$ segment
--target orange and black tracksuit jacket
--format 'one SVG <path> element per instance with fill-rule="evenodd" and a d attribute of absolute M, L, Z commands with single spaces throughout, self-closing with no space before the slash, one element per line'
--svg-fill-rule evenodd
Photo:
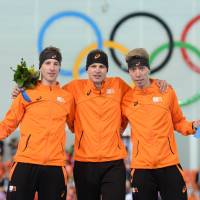
<path fill-rule="evenodd" d="M 176 144 L 175 140 L 174 131 L 175 130 L 185 135 L 193 134 L 192 122 L 187 121 L 184 116 L 178 104 L 178 101 L 174 90 L 170 86 L 165 93 L 161 94 L 158 87 L 153 80 L 150 87 L 143 89 L 139 89 L 135 87 L 126 94 L 123 99 L 123 105 L 122 107 L 123 113 L 128 119 L 131 125 L 132 131 L 131 138 L 133 145 L 131 168 L 135 168 L 152 169 L 165 167 L 178 164 L 179 162 Z"/>
<path fill-rule="evenodd" d="M 76 107 L 74 127 L 75 139 L 75 161 L 92 162 L 101 162 L 122 159 L 126 157 L 126 152 L 122 139 L 121 141 L 120 128 L 125 128 L 127 124 L 127 120 L 122 118 L 121 111 L 121 102 L 124 95 L 130 88 L 124 81 L 119 78 L 106 78 L 102 85 L 101 90 L 98 90 L 90 80 L 75 80 L 64 86 L 66 90 L 73 94 L 75 101 Z"/>
<path fill-rule="evenodd" d="M 0 124 L 0 140 L 1 140 L 7 137 L 19 126 L 20 135 L 18 148 L 13 161 L 18 162 L 46 165 L 65 166 L 66 157 L 65 150 L 66 137 L 65 126 L 67 121 L 69 128 L 73 129 L 73 124 L 74 102 L 72 95 L 60 88 L 59 84 L 52 86 L 47 86 L 43 85 L 39 82 L 35 88 L 26 91 L 32 102 L 26 102 L 23 98 L 21 94 L 13 101 L 12 105 L 3 120 Z"/>

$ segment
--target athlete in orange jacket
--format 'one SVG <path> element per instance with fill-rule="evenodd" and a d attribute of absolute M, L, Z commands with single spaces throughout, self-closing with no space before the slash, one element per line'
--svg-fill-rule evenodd
<path fill-rule="evenodd" d="M 40 63 L 41 81 L 39 81 L 34 89 L 30 89 L 26 91 L 32 102 L 28 102 L 24 100 L 21 94 L 14 100 L 11 107 L 7 113 L 4 119 L 0 124 L 0 139 L 3 139 L 11 134 L 19 125 L 20 135 L 19 143 L 16 154 L 14 158 L 15 163 L 11 171 L 10 179 L 7 196 L 7 200 L 33 200 L 34 198 L 35 191 L 38 191 L 38 196 L 39 200 L 62 200 L 66 199 L 66 175 L 64 167 L 66 159 L 65 148 L 66 137 L 65 128 L 66 122 L 68 122 L 69 127 L 73 128 L 74 103 L 73 96 L 66 91 L 60 88 L 59 84 L 56 80 L 60 69 L 61 59 L 62 59 L 61 54 L 57 48 L 50 47 L 43 50 L 40 55 Z"/>
<path fill-rule="evenodd" d="M 90 80 L 75 80 L 65 85 L 64 88 L 74 96 L 76 107 L 74 129 L 75 134 L 74 157 L 75 161 L 74 168 L 74 176 L 78 200 L 99 200 L 101 195 L 103 199 L 124 200 L 125 196 L 125 168 L 123 160 L 127 154 L 121 137 L 120 130 L 126 127 L 127 122 L 121 115 L 121 100 L 125 93 L 129 90 L 129 86 L 124 81 L 119 78 L 105 78 L 108 70 L 108 59 L 106 54 L 100 50 L 94 50 L 88 54 L 86 68 Z"/>
<path fill-rule="evenodd" d="M 200 120 L 192 122 L 187 121 L 183 115 L 178 103 L 178 101 L 174 90 L 170 87 L 167 88 L 166 92 L 161 94 L 154 80 L 149 79 L 149 73 L 150 69 L 149 64 L 149 56 L 145 49 L 138 48 L 129 52 L 126 58 L 130 75 L 136 86 L 126 94 L 123 99 L 123 113 L 128 119 L 130 123 L 132 131 L 131 138 L 133 144 L 131 168 L 132 168 L 132 176 L 133 196 L 134 200 L 152 200 L 157 199 L 157 194 L 159 190 L 163 200 L 187 200 L 187 195 L 185 183 L 181 175 L 182 171 L 179 162 L 175 139 L 174 130 L 180 132 L 184 135 L 194 134 L 195 130 L 194 128 L 200 125 Z"/>

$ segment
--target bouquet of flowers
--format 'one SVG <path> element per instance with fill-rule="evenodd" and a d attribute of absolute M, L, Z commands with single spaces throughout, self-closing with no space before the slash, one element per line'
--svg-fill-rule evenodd
<path fill-rule="evenodd" d="M 30 89 L 30 88 L 34 88 L 39 78 L 40 74 L 38 70 L 35 70 L 34 65 L 28 67 L 26 63 L 22 57 L 21 62 L 21 63 L 17 65 L 17 69 L 16 70 L 12 68 L 11 68 L 14 72 L 14 80 L 17 84 L 19 88 Z"/>

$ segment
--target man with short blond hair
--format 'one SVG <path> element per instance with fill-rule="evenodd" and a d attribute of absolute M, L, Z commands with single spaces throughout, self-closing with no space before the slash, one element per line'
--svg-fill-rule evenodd
<path fill-rule="evenodd" d="M 176 93 L 170 85 L 164 93 L 160 93 L 160 90 L 155 81 L 149 78 L 150 67 L 149 62 L 149 56 L 146 50 L 142 48 L 138 48 L 130 51 L 126 56 L 126 60 L 130 77 L 135 82 L 135 87 L 126 93 L 123 99 L 122 109 L 123 113 L 129 120 L 131 127 L 131 139 L 133 144 L 131 164 L 132 185 L 133 197 L 134 200 L 154 200 L 158 198 L 158 192 L 159 190 L 163 200 L 187 200 L 187 189 L 182 174 L 183 174 L 178 157 L 178 154 L 175 139 L 174 130 L 175 130 L 185 135 L 195 134 L 195 130 L 200 124 L 200 120 L 190 122 L 185 119 L 177 100 Z"/>

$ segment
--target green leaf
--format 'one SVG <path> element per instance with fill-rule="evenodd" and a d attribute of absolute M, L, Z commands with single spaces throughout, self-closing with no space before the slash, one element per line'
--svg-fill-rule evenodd
<path fill-rule="evenodd" d="M 14 73 L 13 80 L 17 83 L 19 87 L 24 87 L 26 89 L 30 88 L 34 88 L 37 83 L 38 79 L 39 81 L 39 76 L 40 74 L 38 70 L 35 70 L 34 65 L 28 67 L 24 59 L 22 58 L 20 62 L 21 63 L 17 65 L 16 70 L 11 67 L 11 69 Z"/>
<path fill-rule="evenodd" d="M 20 79 L 19 78 L 16 82 L 19 87 L 23 87 L 24 85 L 24 81 Z"/>

